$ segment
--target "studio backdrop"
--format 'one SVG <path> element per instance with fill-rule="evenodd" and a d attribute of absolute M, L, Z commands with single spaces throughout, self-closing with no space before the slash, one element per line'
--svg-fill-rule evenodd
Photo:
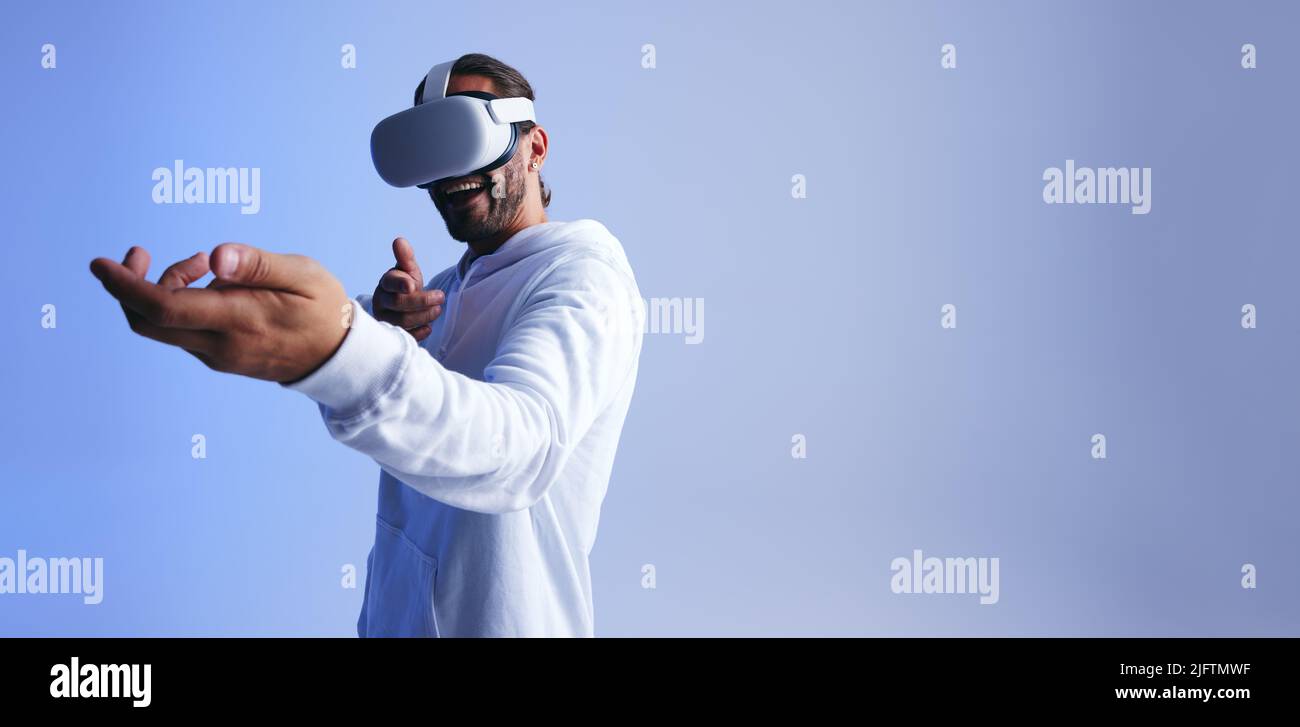
<path fill-rule="evenodd" d="M 180 351 L 134 336 L 86 264 L 143 244 L 159 266 L 228 240 L 315 257 L 358 295 L 392 265 L 391 239 L 407 236 L 428 273 L 454 264 L 461 254 L 423 191 L 388 187 L 373 169 L 368 137 L 380 118 L 410 105 L 413 89 L 432 64 L 478 51 L 520 68 L 536 91 L 536 115 L 549 134 L 550 219 L 599 219 L 623 242 L 647 310 L 640 372 L 591 557 L 597 635 L 1300 635 L 1300 461 L 1300 328 L 1296 196 L 1300 8 L 1289 2 L 761 2 L 417 2 L 27 3 L 9 8 L 0 27 L 5 255 L 1 270 L 0 563 L 84 568 L 79 589 L 54 577 L 37 591 L 0 579 L 0 635 L 354 635 L 374 529 L 378 467 L 330 439 L 311 400 L 272 384 L 216 374 Z M 189 171 L 224 170 L 223 187 L 186 191 Z"/>

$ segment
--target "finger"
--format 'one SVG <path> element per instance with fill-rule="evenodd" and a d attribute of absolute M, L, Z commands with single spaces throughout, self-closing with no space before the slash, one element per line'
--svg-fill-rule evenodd
<path fill-rule="evenodd" d="M 168 268 L 159 279 L 158 284 L 165 289 L 184 288 L 205 275 L 209 270 L 209 260 L 206 252 L 199 252 L 189 258 L 175 263 Z"/>
<path fill-rule="evenodd" d="M 147 250 L 138 246 L 132 246 L 127 252 L 122 264 L 142 278 L 146 276 L 151 263 L 151 257 Z"/>
<path fill-rule="evenodd" d="M 217 334 L 209 331 L 192 330 L 175 328 L 165 328 L 152 323 L 137 315 L 129 315 L 130 326 L 133 332 L 146 338 L 182 348 L 197 356 L 201 354 L 207 355 L 215 351 L 218 343 Z"/>
<path fill-rule="evenodd" d="M 394 268 L 386 272 L 381 278 L 379 286 L 383 290 L 393 293 L 412 293 L 420 289 L 420 283 L 408 273 L 404 271 Z"/>
<path fill-rule="evenodd" d="M 417 341 L 422 341 L 431 334 L 431 326 L 426 325 L 410 331 L 409 332 L 415 339 Z"/>
<path fill-rule="evenodd" d="M 393 293 L 381 289 L 375 296 L 375 301 L 380 308 L 402 312 L 413 312 L 427 309 L 444 303 L 445 296 L 441 290 L 423 291 L 412 293 Z"/>
<path fill-rule="evenodd" d="M 186 288 L 169 290 L 148 282 L 125 266 L 105 258 L 98 258 L 91 262 L 91 271 L 101 282 L 107 291 L 122 303 L 124 307 L 140 315 L 147 321 L 164 328 L 213 329 L 222 328 L 230 314 L 221 304 L 222 295 L 215 291 Z"/>
<path fill-rule="evenodd" d="M 407 331 L 411 331 L 429 325 L 441 315 L 442 309 L 440 305 L 418 311 L 408 312 L 380 309 L 376 309 L 375 318 L 380 321 L 388 323 Z"/>
<path fill-rule="evenodd" d="M 246 287 L 275 289 L 305 294 L 313 288 L 311 284 L 319 275 L 321 270 L 318 264 L 306 257 L 273 253 L 240 243 L 224 243 L 215 247 L 210 256 L 211 270 L 224 284 L 235 284 Z"/>
<path fill-rule="evenodd" d="M 398 269 L 408 273 L 418 282 L 422 285 L 423 279 L 420 269 L 415 259 L 415 253 L 409 242 L 404 237 L 397 237 L 393 243 L 393 251 Z"/>
<path fill-rule="evenodd" d="M 425 326 L 433 322 L 441 314 L 442 310 L 441 306 L 436 306 L 428 310 L 405 313 L 391 313 L 389 319 L 395 325 L 408 331 Z"/>
<path fill-rule="evenodd" d="M 146 277 L 151 261 L 150 255 L 144 248 L 137 246 L 132 246 L 127 252 L 122 262 L 124 266 L 142 278 Z M 121 305 L 123 312 L 126 316 L 129 323 L 139 316 L 125 306 Z"/>

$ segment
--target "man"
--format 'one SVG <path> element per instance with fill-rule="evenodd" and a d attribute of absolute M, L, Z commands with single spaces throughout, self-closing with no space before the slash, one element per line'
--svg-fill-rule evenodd
<path fill-rule="evenodd" d="M 382 276 L 374 294 L 349 302 L 339 282 L 313 260 L 227 243 L 170 266 L 154 285 L 146 281 L 149 253 L 133 247 L 121 264 L 99 257 L 91 270 L 119 301 L 135 333 L 183 348 L 214 369 L 279 382 L 316 400 L 331 436 L 374 459 L 381 467 L 377 524 L 358 629 L 360 636 L 417 636 L 593 635 L 594 628 L 588 559 L 623 422 L 634 387 L 641 344 L 640 294 L 620 243 L 597 221 L 549 222 L 544 211 L 550 196 L 539 175 L 549 150 L 545 129 L 528 122 L 508 163 L 490 173 L 441 181 L 427 189 L 451 236 L 469 245 L 459 263 L 425 282 L 410 245 L 399 237 L 392 246 L 397 265 Z M 533 98 L 532 88 L 516 70 L 488 56 L 473 54 L 460 57 L 451 70 L 446 95 L 479 92 Z M 211 271 L 216 278 L 205 290 L 187 287 Z"/>

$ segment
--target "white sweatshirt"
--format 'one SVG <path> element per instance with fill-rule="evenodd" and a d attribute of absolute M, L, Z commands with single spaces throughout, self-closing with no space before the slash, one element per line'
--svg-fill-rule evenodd
<path fill-rule="evenodd" d="M 353 325 L 336 354 L 312 375 L 290 386 L 317 401 L 332 437 L 374 459 L 381 467 L 376 537 L 369 559 L 364 603 L 358 625 L 360 636 L 592 636 L 594 628 L 588 557 L 595 540 L 600 509 L 635 382 L 642 339 L 642 299 L 620 242 L 599 222 L 541 223 L 518 232 L 495 252 L 442 271 L 425 288 L 446 291 L 444 310 L 423 342 L 371 316 L 369 296 L 360 296 Z"/>

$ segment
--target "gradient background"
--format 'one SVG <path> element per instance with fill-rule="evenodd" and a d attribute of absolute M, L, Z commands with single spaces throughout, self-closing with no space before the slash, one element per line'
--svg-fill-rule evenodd
<path fill-rule="evenodd" d="M 940 3 L 901 1 L 868 3 L 210 3 L 50 3 L 9 7 L 0 30 L 5 247 L 0 293 L 4 417 L 0 417 L 0 555 L 105 557 L 104 603 L 90 608 L 77 596 L 0 596 L 0 635 L 351 635 L 363 591 L 340 588 L 341 565 L 363 567 L 373 535 L 377 465 L 330 440 L 311 401 L 265 383 L 214 374 L 185 354 L 130 334 L 118 308 L 87 271 L 88 260 L 142 244 L 164 265 L 228 239 L 317 257 L 355 293 L 372 291 L 398 233 L 409 237 L 428 276 L 460 256 L 424 193 L 384 186 L 368 159 L 372 124 L 409 104 L 413 88 L 431 64 L 480 50 L 519 67 L 533 84 L 552 146 L 544 177 L 554 190 L 553 219 L 599 218 L 624 242 L 645 297 L 704 297 L 705 342 L 686 346 L 681 335 L 650 335 L 592 560 L 598 635 L 1300 635 L 1297 447 L 1300 397 L 1296 278 L 1297 67 L 1300 11 L 1294 3 Z M 1001 602 L 982 607 L 975 596 L 892 595 L 889 562 L 917 547 L 928 555 L 1001 558 Z M 1070 157 L 1081 166 L 1153 167 L 1152 213 L 1135 217 L 1126 205 L 1044 205 L 1041 173 Z M 262 168 L 261 213 L 245 217 L 232 205 L 153 205 L 151 171 L 179 159 L 188 165 Z M 940 45 L 957 44 L 958 69 L 940 69 Z M 41 44 L 57 44 L 57 70 L 40 68 Z M 1108 460 L 1089 457 L 1094 432 L 1108 436 Z M 1259 329 L 1240 328 L 1242 304 L 1258 306 Z M 1260 588 L 1242 590 L 1240 567 L 1256 564 Z M 939 327 L 943 304 L 958 305 L 958 329 Z M 1256 44 L 1259 68 L 1242 70 L 1240 46 Z M 58 305 L 58 329 L 40 328 L 43 304 Z M 792 434 L 808 436 L 808 459 L 791 459 Z M 790 177 L 807 175 L 808 199 L 792 200 Z M 342 44 L 357 46 L 357 70 L 340 68 Z M 192 434 L 207 436 L 207 460 L 190 458 Z M 642 564 L 657 566 L 657 590 L 640 588 Z M 640 67 L 642 44 L 657 45 L 657 69 Z"/>

